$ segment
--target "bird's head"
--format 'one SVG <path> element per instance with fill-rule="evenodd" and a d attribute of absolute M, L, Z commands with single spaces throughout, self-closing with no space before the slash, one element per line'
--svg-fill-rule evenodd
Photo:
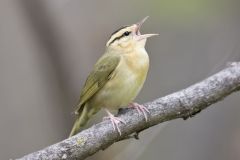
<path fill-rule="evenodd" d="M 145 47 L 146 39 L 153 36 L 158 35 L 159 34 L 142 34 L 140 33 L 140 29 L 142 25 L 148 17 L 145 17 L 144 19 L 137 23 L 129 26 L 126 26 L 122 27 L 113 33 L 112 34 L 106 45 L 107 48 L 124 52 L 125 51 L 130 51 L 134 49 L 135 47 L 142 48 L 140 47 L 144 48 Z"/>

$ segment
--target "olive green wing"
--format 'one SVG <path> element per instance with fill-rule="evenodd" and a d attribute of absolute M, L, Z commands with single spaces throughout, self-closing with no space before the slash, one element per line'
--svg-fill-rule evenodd
<path fill-rule="evenodd" d="M 75 113 L 78 113 L 80 110 L 83 104 L 84 104 L 97 92 L 103 87 L 112 76 L 112 75 L 114 71 L 118 65 L 120 61 L 121 56 L 105 55 L 103 57 L 99 59 L 97 63 L 95 65 L 93 70 L 88 77 L 82 90 L 78 104 Z"/>

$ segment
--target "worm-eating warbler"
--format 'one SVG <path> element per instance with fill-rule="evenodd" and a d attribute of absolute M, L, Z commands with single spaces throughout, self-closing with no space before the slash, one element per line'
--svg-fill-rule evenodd
<path fill-rule="evenodd" d="M 147 121 L 147 114 L 148 110 L 143 106 L 133 102 L 141 89 L 145 81 L 149 67 L 149 58 L 145 48 L 146 39 L 159 34 L 145 34 L 141 35 L 140 31 L 140 27 L 148 17 L 146 17 L 138 23 L 120 28 L 112 34 L 106 45 L 106 50 L 105 52 L 95 65 L 93 71 L 89 75 L 82 90 L 77 108 L 75 112 L 78 115 L 71 132 L 70 136 L 74 135 L 79 131 L 81 127 L 85 125 L 89 118 L 103 108 L 107 111 L 108 117 L 111 121 L 114 129 L 118 131 L 121 136 L 121 132 L 118 126 L 119 123 L 125 123 L 124 121 L 110 113 L 110 110 L 115 110 L 128 105 L 137 109 L 138 113 L 143 115 Z"/>

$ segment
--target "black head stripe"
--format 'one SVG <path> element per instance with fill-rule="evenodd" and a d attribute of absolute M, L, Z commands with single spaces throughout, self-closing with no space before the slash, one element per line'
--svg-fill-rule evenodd
<path fill-rule="evenodd" d="M 109 45 L 113 43 L 113 42 L 122 38 L 123 36 L 124 38 L 124 34 L 122 35 L 118 37 L 117 37 L 111 41 Z"/>
<path fill-rule="evenodd" d="M 123 29 L 129 26 L 122 26 L 122 27 L 112 33 L 111 36 Z"/>
<path fill-rule="evenodd" d="M 116 41 L 117 40 L 121 39 L 122 37 L 127 36 L 125 33 L 127 32 L 124 33 L 118 37 L 114 38 L 109 44 L 109 45 Z M 120 31 L 128 27 L 129 26 L 126 26 L 122 27 L 113 33 L 112 33 L 111 37 Z M 132 33 L 130 32 L 128 32 L 128 34 L 129 36 L 129 33 Z"/>

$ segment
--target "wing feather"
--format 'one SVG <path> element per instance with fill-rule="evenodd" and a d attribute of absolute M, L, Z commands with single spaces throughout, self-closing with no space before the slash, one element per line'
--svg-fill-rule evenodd
<path fill-rule="evenodd" d="M 101 57 L 95 65 L 93 70 L 90 74 L 87 79 L 80 95 L 80 99 L 77 106 L 75 113 L 78 113 L 81 107 L 95 94 L 106 84 L 109 79 L 111 79 L 112 75 L 119 63 L 121 57 L 116 55 L 117 56 L 109 55 L 106 54 L 102 57 Z"/>

